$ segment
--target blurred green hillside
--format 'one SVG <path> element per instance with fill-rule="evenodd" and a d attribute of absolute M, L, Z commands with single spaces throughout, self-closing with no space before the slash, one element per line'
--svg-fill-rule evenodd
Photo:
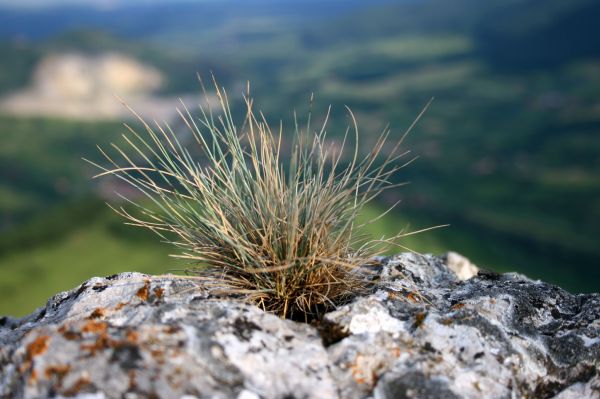
<path fill-rule="evenodd" d="M 49 54 L 120 52 L 159 69 L 167 79 L 159 95 L 180 95 L 198 91 L 197 71 L 207 78 L 212 70 L 234 100 L 249 79 L 257 102 L 274 125 L 281 119 L 290 128 L 294 109 L 301 115 L 307 113 L 311 92 L 317 95 L 312 107 L 318 120 L 330 104 L 334 105 L 329 135 L 340 137 L 348 121 L 343 105 L 348 105 L 357 115 L 365 151 L 388 121 L 398 138 L 432 96 L 435 101 L 405 143 L 421 159 L 400 171 L 398 180 L 411 182 L 366 211 L 365 220 L 401 198 L 399 209 L 368 229 L 372 235 L 394 234 L 403 227 L 412 230 L 448 223 L 452 226 L 410 237 L 404 245 L 418 251 L 440 253 L 451 249 L 464 254 L 482 267 L 502 271 L 514 270 L 555 283 L 575 292 L 600 290 L 600 45 L 600 5 L 590 0 L 548 0 L 542 9 L 534 0 L 480 1 L 471 0 L 357 1 L 271 1 L 253 0 L 133 6 L 122 6 L 112 10 L 68 7 L 29 11 L 0 10 L 0 96 L 27 85 L 37 63 Z M 90 178 L 95 171 L 80 158 L 100 159 L 95 146 L 117 140 L 124 129 L 117 121 L 85 122 L 55 118 L 3 116 L 0 124 L 0 314 L 26 314 L 58 290 L 70 288 L 90 276 L 130 270 L 158 273 L 186 266 L 166 256 L 170 249 L 148 234 L 123 225 L 104 205 L 108 189 Z"/>

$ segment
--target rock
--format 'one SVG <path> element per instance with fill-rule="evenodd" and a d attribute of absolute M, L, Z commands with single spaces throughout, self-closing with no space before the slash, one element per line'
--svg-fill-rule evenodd
<path fill-rule="evenodd" d="M 212 297 L 198 280 L 173 276 L 150 276 L 137 273 L 125 273 L 105 278 L 92 278 L 76 289 L 53 296 L 45 307 L 22 319 L 0 318 L 0 397 L 159 398 L 391 398 L 600 398 L 600 294 L 573 295 L 557 287 L 516 274 L 473 273 L 473 267 L 449 267 L 446 262 L 456 256 L 437 257 L 402 254 L 370 266 L 379 277 L 370 295 L 361 296 L 310 324 L 281 319 L 250 305 Z"/>
<path fill-rule="evenodd" d="M 196 95 L 174 96 L 159 96 L 155 93 L 166 79 L 159 70 L 127 55 L 113 52 L 101 53 L 93 55 L 74 52 L 49 54 L 41 59 L 33 72 L 30 85 L 0 98 L 0 112 L 21 116 L 46 116 L 82 120 L 119 120 L 136 117 L 116 99 L 115 95 L 121 98 L 141 115 L 148 114 L 159 120 L 172 120 L 179 117 L 176 108 L 180 106 L 180 97 L 189 104 L 198 104 L 206 99 Z M 208 96 L 209 102 L 217 104 L 218 99 Z"/>
<path fill-rule="evenodd" d="M 477 275 L 479 271 L 478 267 L 472 263 L 471 263 L 469 259 L 455 252 L 448 252 L 443 258 L 448 268 L 454 272 L 460 280 L 467 280 Z"/>

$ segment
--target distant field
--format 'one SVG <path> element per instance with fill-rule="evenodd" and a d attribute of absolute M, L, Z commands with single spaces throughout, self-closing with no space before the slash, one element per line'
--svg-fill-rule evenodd
<path fill-rule="evenodd" d="M 138 238 L 129 232 L 121 232 L 121 227 L 115 227 L 115 221 L 106 215 L 91 223 L 74 220 L 75 226 L 58 239 L 54 239 L 47 243 L 41 242 L 37 243 L 31 248 L 12 251 L 0 257 L 0 314 L 6 314 L 22 316 L 43 305 L 49 297 L 63 290 L 74 288 L 90 277 L 97 276 L 102 277 L 125 271 L 136 271 L 144 273 L 161 274 L 180 266 L 168 257 L 167 247 L 155 239 L 142 235 Z M 100 207 L 99 212 L 105 213 Z"/>
<path fill-rule="evenodd" d="M 44 304 L 50 296 L 60 291 L 73 288 L 88 278 L 95 276 L 105 276 L 120 272 L 133 271 L 152 274 L 177 273 L 189 265 L 185 262 L 171 258 L 172 248 L 148 232 L 127 226 L 101 202 L 93 201 L 52 210 L 46 217 L 51 221 L 57 218 L 67 224 L 58 231 L 42 217 L 35 222 L 53 236 L 45 236 L 33 226 L 25 226 L 17 241 L 5 234 L 0 241 L 0 313 L 21 316 Z M 572 289 L 592 289 L 595 283 L 582 275 L 573 274 L 571 270 L 555 270 L 550 276 L 542 261 L 533 262 L 526 252 L 516 252 L 514 243 L 502 241 L 500 234 L 495 241 L 489 239 L 490 232 L 453 225 L 401 238 L 397 247 L 390 246 L 385 254 L 389 255 L 409 250 L 424 253 L 442 254 L 451 250 L 460 252 L 478 263 L 483 268 L 501 271 L 522 271 L 533 277 L 539 277 Z M 437 226 L 446 222 L 443 217 L 433 217 L 415 213 L 400 206 L 398 210 L 364 227 L 362 233 L 372 238 L 391 237 L 402 231 L 408 233 Z M 363 224 L 374 219 L 385 209 L 382 205 L 366 208 L 358 223 Z M 514 268 L 515 264 L 527 265 L 522 269 Z M 93 217 L 85 218 L 91 212 Z M 480 231 L 483 237 L 476 237 Z"/>

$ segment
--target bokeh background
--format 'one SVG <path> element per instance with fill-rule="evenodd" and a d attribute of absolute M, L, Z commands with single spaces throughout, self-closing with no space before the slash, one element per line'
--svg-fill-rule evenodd
<path fill-rule="evenodd" d="M 251 82 L 256 102 L 272 123 L 292 127 L 293 110 L 305 116 L 314 92 L 313 114 L 321 119 L 329 103 L 333 106 L 330 136 L 342 135 L 348 119 L 343 106 L 349 105 L 358 118 L 364 151 L 388 122 L 398 138 L 432 96 L 436 100 L 404 144 L 421 158 L 399 173 L 397 179 L 412 183 L 389 193 L 365 212 L 365 220 L 401 198 L 400 207 L 368 230 L 372 234 L 394 234 L 403 229 L 414 230 L 447 223 L 451 226 L 407 238 L 403 244 L 417 251 L 439 253 L 454 249 L 486 269 L 519 272 L 556 283 L 573 292 L 600 291 L 600 3 L 595 0 L 344 0 L 82 1 L 4 0 L 0 2 L 0 314 L 24 315 L 60 290 L 69 289 L 92 276 L 127 271 L 159 273 L 187 266 L 168 257 L 170 249 L 148 233 L 124 225 L 103 202 L 117 202 L 114 191 L 128 191 L 112 179 L 90 180 L 95 171 L 80 158 L 101 159 L 96 147 L 118 140 L 130 115 L 115 98 L 116 94 L 149 119 L 168 120 L 177 126 L 174 110 L 180 97 L 192 105 L 198 102 L 199 88 L 196 73 L 209 78 L 212 70 L 237 106 L 247 80 Z"/>

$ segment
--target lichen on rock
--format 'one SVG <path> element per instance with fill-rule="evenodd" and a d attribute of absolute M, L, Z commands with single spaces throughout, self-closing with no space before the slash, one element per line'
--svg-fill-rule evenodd
<path fill-rule="evenodd" d="M 557 287 L 516 274 L 498 274 L 481 271 L 455 255 L 441 257 L 401 254 L 368 266 L 376 276 L 371 294 L 359 296 L 311 324 L 285 320 L 239 301 L 215 297 L 195 279 L 126 273 L 104 278 L 92 278 L 73 290 L 53 296 L 44 307 L 23 319 L 0 318 L 0 397 L 67 397 L 108 398 L 177 397 L 254 399 L 259 398 L 492 398 L 532 397 L 539 398 L 600 398 L 600 294 L 571 294 Z"/>

